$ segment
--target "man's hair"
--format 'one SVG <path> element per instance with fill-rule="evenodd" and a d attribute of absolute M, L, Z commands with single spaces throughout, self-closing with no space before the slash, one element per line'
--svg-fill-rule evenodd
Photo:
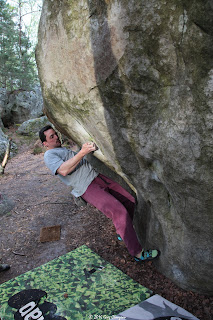
<path fill-rule="evenodd" d="M 39 136 L 42 143 L 45 141 L 46 141 L 46 134 L 45 136 L 44 132 L 50 129 L 53 129 L 51 125 L 48 125 L 44 127 L 39 131 Z"/>

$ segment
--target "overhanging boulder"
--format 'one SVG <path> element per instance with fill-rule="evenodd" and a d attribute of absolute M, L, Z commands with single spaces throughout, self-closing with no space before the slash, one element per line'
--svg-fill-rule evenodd
<path fill-rule="evenodd" d="M 161 256 L 157 265 L 158 269 L 183 288 L 209 294 L 213 294 L 213 280 L 212 276 L 213 260 L 213 192 L 213 171 L 212 167 L 213 147 L 213 106 L 212 102 L 213 76 L 212 60 L 213 42 L 213 13 L 211 1 L 170 1 L 160 2 L 156 0 L 130 1 L 56 1 L 44 0 L 39 30 L 39 38 L 36 55 L 42 88 L 46 114 L 57 127 L 80 145 L 86 140 L 94 140 L 99 147 L 99 151 L 95 153 L 98 158 L 124 178 L 136 193 L 138 203 L 135 224 L 140 241 L 145 246 L 158 247 L 161 251 Z"/>

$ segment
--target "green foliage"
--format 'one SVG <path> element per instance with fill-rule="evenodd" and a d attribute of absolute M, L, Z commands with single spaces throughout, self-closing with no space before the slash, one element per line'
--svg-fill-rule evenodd
<path fill-rule="evenodd" d="M 150 297 L 152 293 L 150 290 L 142 286 L 126 275 L 121 271 L 101 258 L 87 247 L 84 245 L 64 255 L 18 277 L 0 285 L 1 304 L 0 309 L 0 317 L 5 320 L 13 320 L 15 310 L 8 306 L 8 299 L 15 294 L 26 289 L 39 289 L 44 290 L 47 294 L 47 301 L 55 304 L 57 308 L 57 315 L 64 317 L 68 320 L 79 319 L 78 320 L 95 318 L 96 315 L 105 316 L 110 319 L 113 314 L 117 314 L 126 309 Z M 90 273 L 90 271 L 95 268 L 95 272 Z"/>
<path fill-rule="evenodd" d="M 43 148 L 39 146 L 35 146 L 33 150 L 33 154 L 36 155 L 41 153 L 44 152 Z"/>
<path fill-rule="evenodd" d="M 5 0 L 0 0 L 0 66 L 1 64 L 0 73 L 0 86 L 7 89 L 11 91 L 20 88 L 27 89 L 31 89 L 38 81 L 37 71 L 35 61 L 34 54 L 30 40 L 22 30 L 21 26 L 21 22 L 16 22 L 15 18 L 18 14 L 17 9 L 7 4 Z"/>

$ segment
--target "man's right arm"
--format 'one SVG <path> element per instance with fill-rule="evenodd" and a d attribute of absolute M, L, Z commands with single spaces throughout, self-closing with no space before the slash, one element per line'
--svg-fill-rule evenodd
<path fill-rule="evenodd" d="M 73 157 L 62 163 L 61 166 L 57 169 L 57 173 L 63 176 L 66 176 L 74 170 L 83 158 L 86 155 L 96 150 L 96 148 L 95 144 L 88 142 L 82 145 L 82 149 Z"/>

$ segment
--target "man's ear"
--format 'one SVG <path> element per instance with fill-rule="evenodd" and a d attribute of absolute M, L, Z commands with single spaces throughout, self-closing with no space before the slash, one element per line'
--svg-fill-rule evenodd
<path fill-rule="evenodd" d="M 42 143 L 44 147 L 48 147 L 48 145 L 47 141 L 45 141 Z"/>

